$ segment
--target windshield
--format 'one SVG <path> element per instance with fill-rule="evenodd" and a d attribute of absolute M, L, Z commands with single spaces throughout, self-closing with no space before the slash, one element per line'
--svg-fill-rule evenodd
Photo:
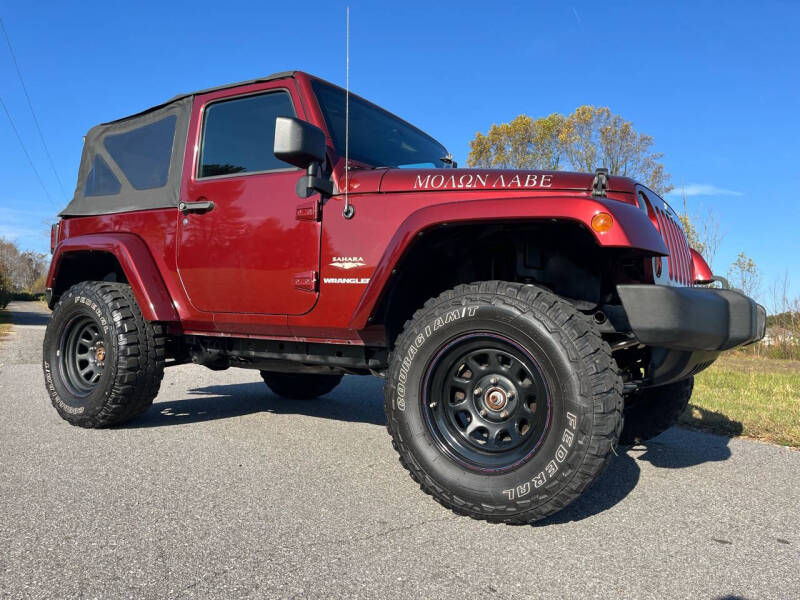
<path fill-rule="evenodd" d="M 376 167 L 423 168 L 443 168 L 450 167 L 447 150 L 438 142 L 417 128 L 370 103 L 350 95 L 350 126 L 349 159 Z M 338 155 L 345 156 L 345 91 L 318 80 L 313 80 L 312 85 Z"/>

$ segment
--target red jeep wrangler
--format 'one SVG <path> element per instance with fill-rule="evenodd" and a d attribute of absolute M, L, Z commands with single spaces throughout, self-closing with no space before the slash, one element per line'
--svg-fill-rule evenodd
<path fill-rule="evenodd" d="M 493 521 L 531 522 L 554 513 L 576 498 L 600 474 L 616 444 L 648 439 L 672 425 L 692 395 L 693 375 L 710 365 L 721 352 L 764 336 L 765 309 L 736 291 L 695 286 L 713 281 L 703 257 L 690 248 L 674 212 L 657 194 L 630 179 L 594 173 L 457 169 L 443 145 L 393 114 L 302 71 L 286 73 L 184 95 L 136 115 L 92 128 L 86 137 L 75 195 L 52 232 L 53 259 L 47 285 L 52 315 L 43 346 L 44 378 L 53 406 L 68 422 L 85 427 L 111 426 L 139 416 L 154 402 L 165 367 L 191 362 L 217 370 L 233 366 L 260 370 L 267 385 L 279 396 L 300 400 L 326 395 L 348 374 L 384 376 L 386 421 L 400 460 L 423 489 L 455 512 Z"/>

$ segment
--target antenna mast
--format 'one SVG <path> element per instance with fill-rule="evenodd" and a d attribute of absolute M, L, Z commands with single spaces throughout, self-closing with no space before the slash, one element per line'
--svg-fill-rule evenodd
<path fill-rule="evenodd" d="M 346 84 L 345 129 L 345 203 L 343 211 L 343 216 L 347 219 L 351 219 L 355 212 L 354 207 L 349 204 L 349 172 L 350 168 L 349 161 L 349 106 L 350 84 L 350 8 L 348 4 L 346 8 Z"/>

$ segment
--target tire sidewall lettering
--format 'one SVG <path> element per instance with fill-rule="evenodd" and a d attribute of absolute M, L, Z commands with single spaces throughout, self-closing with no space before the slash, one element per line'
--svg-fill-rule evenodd
<path fill-rule="evenodd" d="M 54 384 L 52 372 L 49 361 L 45 360 L 43 362 L 43 366 L 45 378 L 45 383 L 48 394 L 52 402 L 59 406 L 64 411 L 73 415 L 80 415 L 84 413 L 86 406 L 78 406 L 78 407 L 67 404 L 60 396 Z"/>
<path fill-rule="evenodd" d="M 444 316 L 435 318 L 433 322 L 424 326 L 421 332 L 417 334 L 412 342 L 407 345 L 395 385 L 395 405 L 398 410 L 405 411 L 406 405 L 408 374 L 413 362 L 414 357 L 418 354 L 423 345 L 431 336 L 434 332 L 438 331 L 447 324 L 466 318 L 476 317 L 479 306 L 468 305 L 460 308 L 452 309 L 446 312 Z"/>
<path fill-rule="evenodd" d="M 566 415 L 567 425 L 563 430 L 561 436 L 561 443 L 556 449 L 554 457 L 546 463 L 545 467 L 530 480 L 501 491 L 508 500 L 522 499 L 530 493 L 532 489 L 535 490 L 545 485 L 549 481 L 556 477 L 558 473 L 560 465 L 565 461 L 569 454 L 569 450 L 574 442 L 577 425 L 577 416 L 567 410 Z"/>
<path fill-rule="evenodd" d="M 114 329 L 114 319 L 110 309 L 98 298 L 92 298 L 84 288 L 67 293 L 55 308 L 45 333 L 43 353 L 43 369 L 46 388 L 51 401 L 59 411 L 70 415 L 91 417 L 102 409 L 110 392 L 110 381 L 115 380 L 118 343 Z M 92 316 L 102 330 L 106 342 L 107 356 L 105 369 L 101 379 L 96 388 L 86 397 L 73 399 L 61 379 L 59 363 L 60 340 L 63 330 L 71 320 L 82 315 Z"/>
<path fill-rule="evenodd" d="M 100 325 L 103 329 L 104 336 L 109 330 L 109 324 L 100 306 L 94 301 L 89 298 L 82 296 L 75 296 L 74 303 L 82 304 L 90 309 L 96 316 Z"/>

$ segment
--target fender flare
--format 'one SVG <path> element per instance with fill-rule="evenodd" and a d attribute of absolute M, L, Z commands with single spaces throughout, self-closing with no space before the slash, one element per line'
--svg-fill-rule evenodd
<path fill-rule="evenodd" d="M 136 298 L 145 320 L 167 322 L 178 321 L 178 316 L 160 272 L 145 242 L 135 234 L 127 233 L 105 233 L 103 234 L 90 234 L 68 238 L 59 243 L 54 253 L 47 280 L 47 289 L 54 289 L 61 264 L 65 256 L 77 252 L 101 252 L 113 255 L 119 263 Z"/>
<path fill-rule="evenodd" d="M 599 197 L 549 196 L 543 199 L 526 197 L 499 198 L 495 197 L 476 200 L 449 202 L 424 207 L 412 213 L 403 221 L 387 246 L 351 318 L 349 328 L 359 330 L 367 327 L 371 314 L 379 304 L 387 287 L 394 268 L 402 259 L 413 244 L 414 239 L 426 230 L 439 225 L 474 222 L 517 221 L 536 221 L 546 219 L 555 219 L 580 223 L 590 232 L 601 247 L 618 247 L 639 249 L 651 254 L 666 256 L 669 252 L 660 234 L 647 216 L 636 206 L 620 201 Z M 608 212 L 614 217 L 614 225 L 608 232 L 600 233 L 593 231 L 590 224 L 593 216 L 600 212 Z"/>

